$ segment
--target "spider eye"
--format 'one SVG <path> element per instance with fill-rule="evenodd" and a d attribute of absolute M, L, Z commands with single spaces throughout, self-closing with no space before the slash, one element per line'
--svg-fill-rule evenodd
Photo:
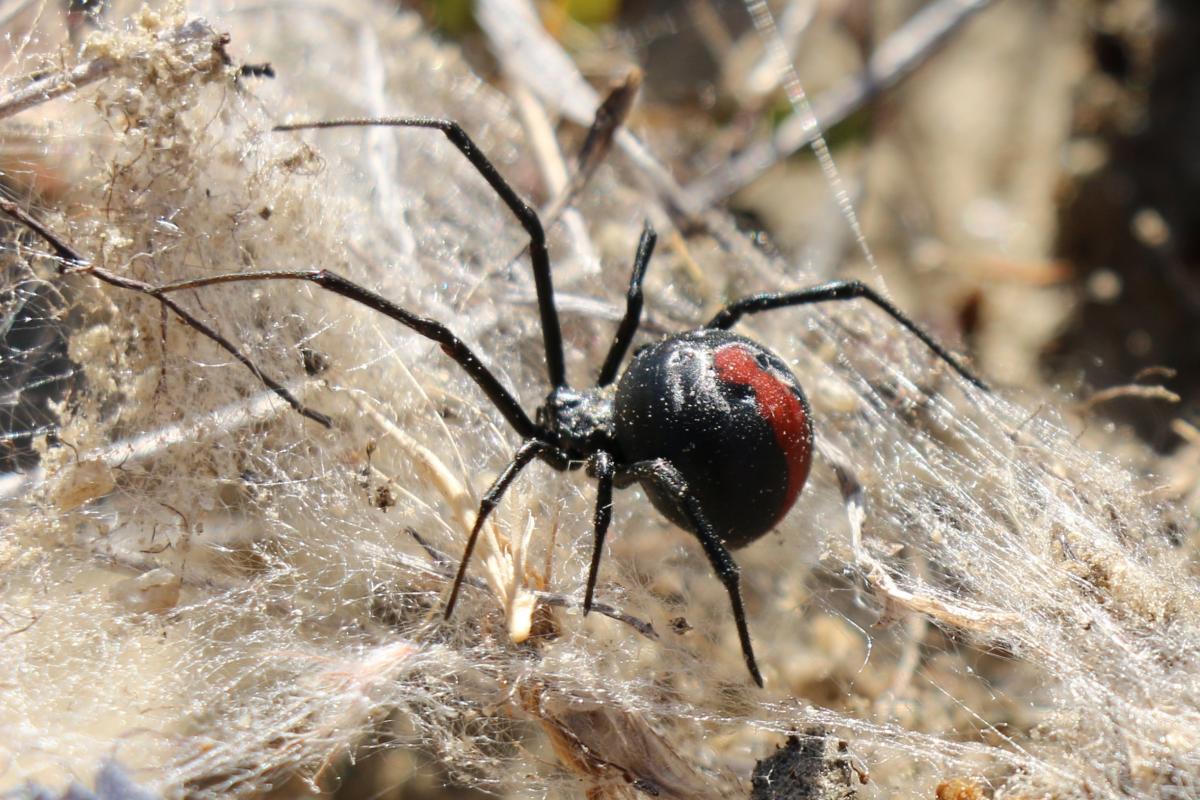
<path fill-rule="evenodd" d="M 770 361 L 766 354 L 761 352 L 755 355 L 755 359 L 758 365 L 765 370 L 771 366 Z"/>

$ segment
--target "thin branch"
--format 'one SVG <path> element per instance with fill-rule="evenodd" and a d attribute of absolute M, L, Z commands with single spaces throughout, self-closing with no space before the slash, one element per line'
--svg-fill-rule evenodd
<path fill-rule="evenodd" d="M 0 199 L 0 210 L 28 228 L 47 242 L 63 262 L 59 267 L 59 274 L 81 273 L 89 275 L 104 283 L 154 298 L 164 307 L 171 310 L 183 323 L 212 341 L 249 370 L 258 380 L 301 415 L 329 428 L 333 425 L 331 418 L 302 404 L 287 387 L 267 374 L 232 342 L 212 326 L 193 315 L 165 293 L 171 290 L 115 274 L 93 265 L 63 239 L 15 203 Z"/>
<path fill-rule="evenodd" d="M 41 619 L 41 615 L 37 613 L 30 613 L 30 618 L 29 622 L 20 627 L 7 632 L 2 636 L 0 636 L 0 642 L 21 634 L 29 630 Z M 598 610 L 598 606 L 594 605 L 592 606 Z"/>
<path fill-rule="evenodd" d="M 591 126 L 600 96 L 587 81 L 558 41 L 545 30 L 532 3 L 528 0 L 480 0 L 476 4 L 476 18 L 490 42 L 492 51 L 509 75 L 517 78 L 539 95 L 547 105 L 578 125 Z M 670 172 L 630 130 L 621 128 L 616 131 L 615 144 L 636 168 L 641 179 L 650 186 L 670 211 L 695 224 L 705 209 L 679 186 Z"/>
<path fill-rule="evenodd" d="M 51 100 L 65 95 L 108 76 L 127 61 L 144 56 L 144 53 L 132 53 L 126 58 L 102 56 L 65 71 L 58 71 L 38 77 L 22 87 L 14 89 L 0 98 L 0 119 L 4 119 Z M 165 34 L 161 39 L 177 45 L 211 36 L 215 47 L 224 44 L 224 40 L 201 20 L 195 20 Z"/>
<path fill-rule="evenodd" d="M 777 162 L 812 143 L 822 130 L 828 130 L 884 91 L 893 87 L 910 75 L 927 60 L 971 17 L 991 4 L 992 0 L 939 0 L 916 13 L 878 48 L 860 73 L 845 79 L 816 98 L 812 104 L 816 125 L 807 114 L 795 113 L 779 125 L 770 139 L 750 146 L 710 175 L 691 184 L 685 191 L 703 207 L 717 203 L 747 185 Z"/>
<path fill-rule="evenodd" d="M 112 469 L 156 458 L 172 446 L 201 439 L 210 431 L 228 433 L 255 425 L 260 425 L 277 417 L 285 410 L 274 391 L 268 389 L 255 395 L 216 409 L 106 446 L 77 456 L 79 462 L 99 461 Z M 48 477 L 40 465 L 24 472 L 12 473 L 0 476 L 0 501 L 7 501 L 38 489 Z"/>
<path fill-rule="evenodd" d="M 1132 398 L 1146 400 L 1159 400 L 1169 403 L 1180 403 L 1182 398 L 1176 393 L 1160 385 L 1123 384 L 1109 387 L 1094 393 L 1079 405 L 1080 410 L 1086 413 L 1094 410 L 1096 406 L 1121 398 Z"/>
<path fill-rule="evenodd" d="M 631 111 L 643 80 L 642 71 L 633 67 L 621 81 L 613 85 L 605 98 L 597 108 L 594 119 L 576 156 L 576 163 L 566 184 L 543 213 L 548 225 L 552 225 L 562 211 L 586 185 L 598 167 L 607 157 L 617 133 L 624 125 Z"/>

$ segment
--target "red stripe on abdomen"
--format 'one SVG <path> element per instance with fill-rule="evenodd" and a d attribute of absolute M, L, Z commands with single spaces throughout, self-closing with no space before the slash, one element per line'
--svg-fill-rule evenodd
<path fill-rule="evenodd" d="M 811 464 L 811 438 L 806 408 L 788 385 L 760 366 L 753 353 L 741 345 L 732 344 L 719 348 L 714 355 L 714 363 L 719 379 L 729 383 L 749 386 L 754 391 L 758 413 L 771 428 L 777 443 L 784 454 L 788 468 L 788 484 L 785 500 L 778 513 L 777 522 L 790 510 L 806 481 Z"/>

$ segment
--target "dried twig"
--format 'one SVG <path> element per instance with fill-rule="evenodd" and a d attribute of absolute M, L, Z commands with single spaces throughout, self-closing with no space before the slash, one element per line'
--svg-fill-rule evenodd
<path fill-rule="evenodd" d="M 0 119 L 6 118 L 56 98 L 69 94 L 77 89 L 97 81 L 111 74 L 127 60 L 108 56 L 101 56 L 68 70 L 40 76 L 23 86 L 12 90 L 0 99 Z M 203 20 L 195 20 L 164 34 L 161 39 L 176 45 L 211 37 L 215 48 L 224 45 L 224 39 L 213 31 Z M 135 58 L 143 54 L 137 53 L 128 57 Z"/>
<path fill-rule="evenodd" d="M 96 450 L 79 454 L 76 460 L 80 463 L 98 462 L 112 468 L 143 462 L 160 456 L 172 446 L 203 438 L 207 432 L 216 431 L 227 433 L 267 422 L 279 416 L 285 409 L 273 391 L 264 391 L 250 397 L 197 416 L 116 442 Z M 24 471 L 0 476 L 0 500 L 8 500 L 37 489 L 45 480 L 47 475 L 41 466 Z M 302 392 L 302 387 L 292 387 Z"/>
<path fill-rule="evenodd" d="M 803 113 L 795 113 L 777 127 L 769 140 L 751 146 L 708 176 L 689 185 L 685 190 L 702 208 L 719 202 L 749 183 L 778 161 L 812 143 L 822 130 L 828 130 L 882 92 L 896 85 L 932 56 L 965 21 L 991 4 L 991 0 L 939 0 L 918 12 L 877 49 L 861 72 L 844 80 L 816 98 L 811 105 L 816 124 Z"/>
<path fill-rule="evenodd" d="M 328 428 L 334 425 L 331 418 L 306 406 L 283 384 L 266 373 L 236 345 L 211 325 L 196 317 L 167 295 L 164 289 L 142 281 L 122 276 L 94 265 L 64 240 L 15 203 L 0 199 L 0 210 L 31 230 L 48 243 L 62 261 L 59 267 L 60 274 L 81 273 L 89 275 L 106 284 L 151 297 L 175 314 L 185 324 L 212 341 L 244 366 L 266 387 L 300 414 Z"/>
<path fill-rule="evenodd" d="M 566 184 L 543 213 L 547 224 L 552 224 L 563 210 L 585 186 L 597 168 L 607 156 L 617 133 L 624 124 L 632 108 L 642 82 L 642 72 L 635 68 L 629 71 L 624 79 L 612 87 L 609 93 L 597 108 L 595 115 L 577 155 L 575 167 Z"/>
<path fill-rule="evenodd" d="M 1020 623 L 1020 619 L 1017 615 L 944 602 L 929 592 L 904 590 L 890 575 L 882 563 L 868 552 L 862 542 L 862 524 L 865 517 L 864 488 L 845 466 L 834 464 L 849 521 L 855 562 L 866 583 L 889 604 L 925 615 L 940 623 L 968 630 L 990 633 L 996 629 Z"/>
<path fill-rule="evenodd" d="M 1079 407 L 1083 413 L 1091 412 L 1097 406 L 1117 399 L 1128 398 L 1147 400 L 1159 400 L 1169 403 L 1179 403 L 1181 399 L 1180 395 L 1160 385 L 1123 384 L 1109 387 L 1091 394 Z"/>
<path fill-rule="evenodd" d="M 543 27 L 531 3 L 526 0 L 481 0 L 476 7 L 477 19 L 491 42 L 493 51 L 510 75 L 517 77 L 539 95 L 545 103 L 578 125 L 591 125 L 600 97 L 585 79 L 562 47 Z M 672 212 L 694 221 L 703 214 L 704 207 L 679 186 L 670 173 L 627 128 L 616 132 L 615 143 Z"/>

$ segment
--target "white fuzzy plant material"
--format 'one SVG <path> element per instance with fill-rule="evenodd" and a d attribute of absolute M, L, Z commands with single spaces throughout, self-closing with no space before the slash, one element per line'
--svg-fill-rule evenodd
<path fill-rule="evenodd" d="M 60 276 L 44 242 L 13 226 L 4 233 L 5 275 L 22 291 L 48 286 L 74 369 L 54 439 L 40 438 L 41 466 L 7 478 L 0 556 L 0 791 L 29 780 L 57 788 L 113 759 L 144 787 L 169 796 L 221 797 L 260 791 L 295 773 L 326 789 L 368 741 L 430 752 L 456 779 L 514 797 L 748 797 L 752 769 L 791 733 L 824 730 L 846 741 L 861 796 L 961 796 L 1183 798 L 1200 793 L 1200 592 L 1172 510 L 1155 505 L 1152 483 L 1077 445 L 1042 400 L 973 391 L 874 310 L 854 306 L 764 314 L 741 328 L 782 354 L 809 388 L 820 451 L 808 491 L 777 531 L 737 554 L 765 691 L 745 673 L 725 593 L 694 540 L 659 518 L 639 491 L 621 492 L 596 595 L 614 614 L 579 612 L 590 551 L 594 481 L 533 465 L 500 505 L 451 621 L 440 614 L 479 496 L 519 443 L 501 417 L 438 348 L 379 315 L 302 283 L 240 284 L 183 292 L 178 299 L 334 424 L 329 430 L 294 413 L 235 360 L 148 298 L 80 274 Z M 532 410 L 547 390 L 531 282 L 519 225 L 437 132 L 384 129 L 272 134 L 281 120 L 414 113 L 457 118 L 525 195 L 543 191 L 508 99 L 472 76 L 453 47 L 433 43 L 414 20 L 365 3 L 196 6 L 121 14 L 81 47 L 66 44 L 57 5 L 11 19 L 8 93 L 44 75 L 98 63 L 104 74 L 4 120 L 36 133 L 45 156 L 4 161 L 10 187 L 38 185 L 16 199 L 99 268 L 153 284 L 238 270 L 329 268 L 455 328 Z M 616 154 L 579 198 L 599 265 L 555 229 L 550 241 L 573 381 L 592 381 L 619 316 L 638 229 L 647 214 L 666 235 L 670 222 Z M 731 295 L 812 282 L 740 243 L 700 235 L 664 240 L 648 275 L 648 314 L 658 331 L 686 329 Z M 236 78 L 213 31 L 230 33 L 233 59 L 274 64 L 275 81 Z"/>

